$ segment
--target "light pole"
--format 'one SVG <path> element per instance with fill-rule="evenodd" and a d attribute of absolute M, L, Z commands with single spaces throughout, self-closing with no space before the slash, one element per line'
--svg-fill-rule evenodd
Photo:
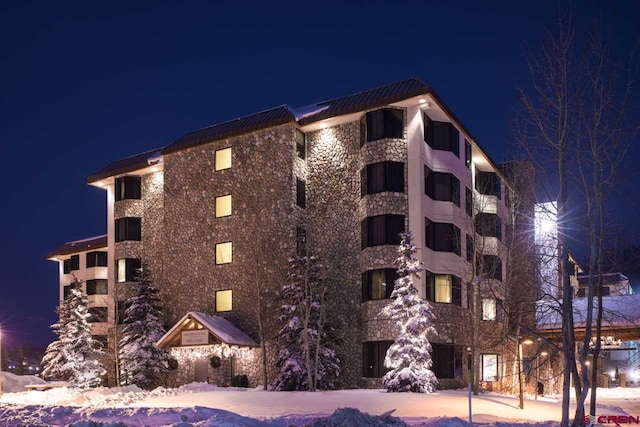
<path fill-rule="evenodd" d="M 518 367 L 518 372 L 519 394 L 519 408 L 524 410 L 523 378 L 522 380 L 523 360 L 523 345 L 529 345 L 534 342 L 530 339 L 526 339 L 523 341 L 521 336 L 517 336 L 518 349 L 517 351 L 518 359 L 517 363 Z"/>
<path fill-rule="evenodd" d="M 472 350 L 470 346 L 467 349 L 468 358 L 467 356 L 468 368 L 468 398 L 469 420 L 469 425 L 473 427 L 472 418 L 472 389 L 473 375 Z"/>

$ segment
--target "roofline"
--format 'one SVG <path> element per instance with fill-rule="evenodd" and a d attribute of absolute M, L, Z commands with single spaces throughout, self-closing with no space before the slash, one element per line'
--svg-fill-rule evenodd
<path fill-rule="evenodd" d="M 366 111 L 378 108 L 420 95 L 430 95 L 442 109 L 468 137 L 486 157 L 489 164 L 505 183 L 509 182 L 496 163 L 491 157 L 486 149 L 479 143 L 469 130 L 443 100 L 433 88 L 416 78 L 407 79 L 420 83 L 420 87 L 407 91 L 401 94 L 391 94 L 383 98 L 372 101 L 362 103 L 358 105 L 345 107 L 336 111 L 322 111 L 316 114 L 296 120 L 294 110 L 286 104 L 247 115 L 241 117 L 191 131 L 165 147 L 130 156 L 125 159 L 158 151 L 163 155 L 185 150 L 212 142 L 240 136 L 261 130 L 289 123 L 294 123 L 301 127 L 327 119 Z M 283 117 L 239 129 L 235 129 L 210 137 L 205 137 L 188 142 L 181 145 L 175 142 L 194 133 L 213 128 L 230 124 L 256 115 L 278 110 L 283 109 L 287 114 Z M 88 177 L 89 184 L 108 177 L 129 173 L 147 166 L 146 158 L 145 160 L 135 164 L 113 170 L 93 174 Z M 395 82 L 375 88 L 321 102 L 315 105 L 329 104 L 339 99 L 353 96 L 373 90 L 379 90 L 400 82 Z"/>
<path fill-rule="evenodd" d="M 143 160 L 134 164 L 125 166 L 117 169 L 109 170 L 105 172 L 101 172 L 99 171 L 87 177 L 87 184 L 91 184 L 106 178 L 124 174 L 145 168 L 149 166 L 148 160 L 145 156 L 144 160 Z M 111 164 L 136 157 L 154 153 L 162 150 L 165 147 L 161 147 L 139 153 L 120 159 L 115 160 L 100 170 L 106 170 Z"/>
<path fill-rule="evenodd" d="M 67 242 L 47 254 L 46 259 L 53 260 L 57 256 L 74 254 L 108 247 L 107 234 L 92 237 L 69 242 Z M 104 239 L 104 244 L 100 243 L 95 245 L 90 245 L 86 247 L 78 246 L 83 249 L 69 247 L 68 249 L 63 249 L 68 245 L 72 245 L 95 240 L 99 240 L 100 239 Z"/>
<path fill-rule="evenodd" d="M 282 105 L 276 107 L 264 110 L 237 118 L 188 132 L 179 139 L 176 142 L 185 137 L 191 134 L 216 127 L 221 126 L 252 117 L 256 115 L 280 109 L 284 109 L 287 113 L 285 117 L 268 121 L 257 125 L 248 126 L 238 130 L 232 130 L 213 137 L 197 139 L 180 146 L 175 146 L 175 142 L 165 147 L 161 150 L 161 155 L 169 154 L 185 150 L 212 142 L 234 137 L 245 135 L 250 133 L 269 128 L 289 123 L 296 123 L 296 118 L 288 105 Z"/>

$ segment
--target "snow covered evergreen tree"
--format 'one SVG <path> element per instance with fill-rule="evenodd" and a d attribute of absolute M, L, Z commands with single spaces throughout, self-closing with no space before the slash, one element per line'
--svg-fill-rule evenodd
<path fill-rule="evenodd" d="M 68 300 L 62 300 L 56 310 L 58 317 L 58 321 L 50 326 L 58 338 L 48 345 L 41 362 L 41 376 L 46 379 L 69 380 L 68 375 L 62 370 L 62 366 L 66 363 L 66 356 L 63 350 L 61 338 L 65 333 L 65 327 L 69 320 L 69 305 Z"/>
<path fill-rule="evenodd" d="M 430 353 L 432 348 L 427 335 L 436 333 L 433 321 L 434 317 L 429 303 L 419 297 L 417 289 L 413 285 L 414 278 L 419 278 L 419 274 L 423 269 L 419 260 L 415 257 L 416 247 L 412 240 L 411 232 L 403 232 L 401 236 L 401 241 L 398 251 L 400 255 L 395 262 L 398 269 L 398 278 L 395 282 L 394 290 L 391 295 L 392 301 L 381 311 L 381 315 L 395 320 L 401 332 L 387 352 L 384 364 L 390 371 L 386 373 L 383 379 L 383 386 L 390 392 L 433 392 L 438 380 L 431 370 L 432 360 Z"/>
<path fill-rule="evenodd" d="M 92 316 L 87 307 L 88 299 L 81 289 L 79 281 L 74 277 L 73 286 L 70 290 L 66 308 L 68 310 L 66 323 L 60 326 L 60 347 L 64 358 L 62 366 L 59 368 L 62 373 L 61 377 L 69 381 L 72 386 L 84 388 L 98 386 L 102 381 L 102 376 L 107 372 L 98 358 L 103 355 L 102 344 L 91 336 L 91 326 L 88 319 Z"/>
<path fill-rule="evenodd" d="M 289 259 L 289 271 L 283 290 L 284 303 L 281 308 L 282 315 L 280 319 L 284 324 L 278 335 L 280 346 L 277 361 L 280 372 L 271 385 L 271 390 L 304 390 L 329 389 L 335 387 L 335 382 L 340 373 L 339 360 L 335 352 L 328 344 L 327 333 L 322 304 L 326 291 L 320 276 L 321 267 L 315 256 L 300 255 Z"/>
<path fill-rule="evenodd" d="M 169 354 L 154 345 L 166 332 L 162 324 L 162 317 L 157 290 L 150 279 L 148 268 L 144 264 L 137 274 L 138 285 L 137 294 L 128 301 L 128 305 L 124 313 L 122 337 L 119 343 L 119 357 L 121 370 L 127 380 L 144 388 L 149 388 L 155 385 L 160 375 L 168 371 Z"/>

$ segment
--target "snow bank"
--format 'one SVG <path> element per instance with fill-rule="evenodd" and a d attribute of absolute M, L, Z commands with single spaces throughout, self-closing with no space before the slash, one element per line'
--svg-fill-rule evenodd
<path fill-rule="evenodd" d="M 0 372 L 0 374 L 2 377 L 2 389 L 3 393 L 13 393 L 26 391 L 25 386 L 31 384 L 43 384 L 46 382 L 38 377 L 30 375 L 16 375 L 9 372 Z"/>

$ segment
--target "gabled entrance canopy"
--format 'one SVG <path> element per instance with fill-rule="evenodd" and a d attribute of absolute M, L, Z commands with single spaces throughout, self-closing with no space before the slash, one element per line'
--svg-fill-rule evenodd
<path fill-rule="evenodd" d="M 199 312 L 189 312 L 175 324 L 156 344 L 158 348 L 183 347 L 198 345 L 207 345 L 224 343 L 231 346 L 257 347 L 258 345 L 253 339 L 239 329 L 233 324 L 224 318 L 217 316 L 212 316 Z"/>

